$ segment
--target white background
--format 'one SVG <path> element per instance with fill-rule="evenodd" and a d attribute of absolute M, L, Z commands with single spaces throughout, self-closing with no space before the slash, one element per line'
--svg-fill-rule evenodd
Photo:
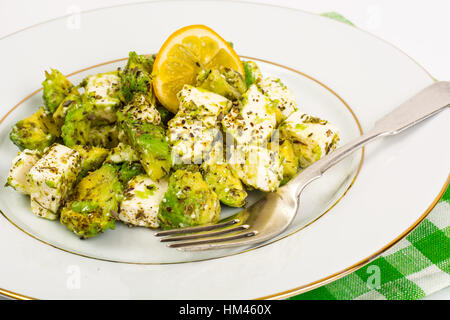
<path fill-rule="evenodd" d="M 343 15 L 357 26 L 391 43 L 406 53 L 420 64 L 438 80 L 450 80 L 450 43 L 449 39 L 450 25 L 450 0 L 320 0 L 316 1 L 306 0 L 246 0 L 250 2 L 266 3 L 294 8 L 316 13 L 335 11 Z M 135 0 L 69 0 L 0 0 L 0 38 L 35 24 L 72 13 L 76 10 L 84 11 L 98 8 L 139 2 Z M 450 300 L 450 287 L 427 297 L 433 299 L 445 299 Z"/>

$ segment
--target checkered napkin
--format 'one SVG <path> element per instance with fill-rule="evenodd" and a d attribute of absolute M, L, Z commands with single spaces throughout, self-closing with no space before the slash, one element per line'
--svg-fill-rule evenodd
<path fill-rule="evenodd" d="M 325 299 L 329 300 L 370 299 L 385 299 L 389 300 L 408 299 L 419 299 L 450 285 L 450 188 L 448 188 L 440 201 L 423 222 L 406 237 L 371 263 L 344 277 L 316 289 L 290 298 L 296 300 Z M 352 23 L 337 13 L 331 12 L 322 15 L 352 25 Z"/>

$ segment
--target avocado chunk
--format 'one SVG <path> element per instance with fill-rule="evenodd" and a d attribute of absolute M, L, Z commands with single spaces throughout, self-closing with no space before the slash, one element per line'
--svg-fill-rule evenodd
<path fill-rule="evenodd" d="M 119 176 L 118 174 L 119 179 L 124 186 L 126 186 L 128 182 L 138 175 L 145 175 L 145 171 L 140 162 L 124 162 L 120 165 Z"/>
<path fill-rule="evenodd" d="M 184 170 L 177 170 L 170 176 L 168 188 L 160 205 L 158 215 L 161 227 L 165 229 L 193 226 L 217 222 L 220 214 L 220 203 L 216 194 L 204 180 L 199 172 L 191 172 Z"/>
<path fill-rule="evenodd" d="M 121 91 L 122 100 L 127 103 L 132 100 L 135 93 L 142 93 L 150 97 L 152 93 L 151 81 L 152 82 L 151 76 L 154 60 L 154 55 L 139 55 L 135 52 L 130 52 L 127 64 L 123 71 L 120 73 Z"/>
<path fill-rule="evenodd" d="M 299 160 L 294 151 L 294 148 L 292 144 L 289 140 L 285 140 L 280 143 L 279 148 L 279 154 L 281 162 L 283 166 L 283 178 L 280 185 L 283 185 L 290 181 L 297 173 L 299 169 Z"/>
<path fill-rule="evenodd" d="M 174 172 L 178 170 L 184 170 L 192 172 L 201 172 L 200 167 L 200 165 L 196 164 L 186 164 L 180 163 L 182 164 L 172 164 L 172 166 L 171 171 Z"/>
<path fill-rule="evenodd" d="M 56 123 L 58 127 L 61 127 L 64 123 L 65 117 L 69 109 L 73 106 L 80 105 L 81 103 L 81 96 L 77 88 L 73 87 L 71 91 L 62 101 L 56 110 L 52 115 L 55 123 Z"/>
<path fill-rule="evenodd" d="M 88 119 L 88 115 L 92 107 L 85 95 L 83 95 L 79 103 L 73 104 L 71 106 L 67 111 L 65 118 L 64 123 L 61 128 L 61 136 L 66 146 L 71 147 L 78 145 L 87 145 L 90 129 L 92 124 L 90 120 Z"/>
<path fill-rule="evenodd" d="M 120 128 L 124 130 L 127 139 L 130 144 L 138 154 L 142 165 L 149 176 L 153 180 L 158 180 L 168 174 L 171 166 L 171 158 L 170 147 L 166 137 L 166 131 L 162 126 L 136 119 L 132 113 L 127 113 L 120 111 L 122 112 L 118 112 L 118 120 Z"/>
<path fill-rule="evenodd" d="M 116 124 L 109 124 L 105 125 L 91 126 L 89 132 L 88 136 L 87 145 L 95 146 L 104 148 L 109 149 L 116 147 L 119 143 L 119 129 Z"/>
<path fill-rule="evenodd" d="M 120 169 L 118 175 L 119 179 L 125 187 L 127 185 L 128 181 L 135 177 L 135 176 L 145 174 L 145 171 L 141 164 L 137 153 L 132 146 L 121 142 L 114 148 L 110 150 L 105 162 L 108 163 L 120 165 Z"/>
<path fill-rule="evenodd" d="M 202 164 L 202 171 L 204 180 L 209 184 L 212 189 L 217 195 L 221 203 L 233 207 L 243 207 L 246 203 L 247 193 L 238 176 L 234 174 L 229 164 L 224 159 L 224 155 L 222 142 L 218 141 L 214 145 L 207 159 Z"/>
<path fill-rule="evenodd" d="M 54 113 L 57 109 L 63 100 L 70 92 L 73 86 L 69 80 L 65 76 L 55 69 L 51 69 L 51 73 L 45 71 L 45 79 L 42 83 L 43 87 L 43 96 L 44 104 L 47 109 L 50 113 Z"/>
<path fill-rule="evenodd" d="M 114 215 L 117 215 L 119 204 L 123 196 L 123 189 L 122 184 L 118 178 L 118 167 L 110 164 L 105 164 L 98 169 L 90 173 L 79 182 L 69 200 L 61 211 L 60 222 L 76 234 L 81 238 L 88 238 L 93 237 L 109 229 L 115 229 L 115 220 Z"/>
<path fill-rule="evenodd" d="M 230 68 L 223 67 L 219 69 L 203 70 L 198 74 L 196 86 L 201 88 L 223 96 L 230 100 L 236 100 L 240 99 L 247 88 L 243 77 L 240 73 Z"/>
<path fill-rule="evenodd" d="M 77 179 L 80 179 L 88 174 L 88 172 L 98 169 L 102 164 L 106 158 L 109 152 L 109 150 L 99 147 L 91 146 L 87 146 L 77 145 L 72 148 L 77 151 L 81 157 L 81 167 L 80 172 Z"/>
<path fill-rule="evenodd" d="M 247 192 L 245 190 L 240 180 L 231 170 L 227 164 L 215 164 L 207 167 L 203 174 L 205 181 L 212 189 L 217 195 L 219 199 L 223 204 L 233 207 L 243 207 L 246 203 Z"/>
<path fill-rule="evenodd" d="M 254 83 L 262 79 L 262 74 L 257 64 L 253 61 L 243 61 L 243 65 L 245 73 L 245 83 L 247 87 L 249 87 Z"/>
<path fill-rule="evenodd" d="M 66 146 L 72 147 L 76 145 L 88 145 L 111 149 L 119 144 L 119 131 L 115 123 L 107 123 L 99 121 L 96 121 L 95 110 L 96 107 L 92 104 L 92 99 L 85 95 L 83 95 L 78 103 L 72 104 L 68 110 L 65 117 L 63 126 L 61 128 L 61 136 Z"/>
<path fill-rule="evenodd" d="M 161 121 L 162 124 L 167 127 L 168 123 L 174 116 L 175 115 L 163 106 L 157 101 L 155 106 L 156 108 L 159 113 Z"/>
<path fill-rule="evenodd" d="M 10 133 L 10 140 L 22 150 L 26 149 L 43 151 L 43 150 L 51 145 L 57 138 L 59 134 L 58 129 L 52 118 L 51 114 L 42 107 L 40 109 L 29 117 L 19 121 L 13 127 Z"/>

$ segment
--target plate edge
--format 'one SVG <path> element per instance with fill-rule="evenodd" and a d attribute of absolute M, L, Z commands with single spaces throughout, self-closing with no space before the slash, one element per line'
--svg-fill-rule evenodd
<path fill-rule="evenodd" d="M 445 183 L 438 195 L 426 211 L 414 224 L 386 246 L 382 248 L 373 255 L 357 263 L 352 266 L 321 280 L 316 281 L 306 285 L 270 295 L 265 296 L 258 298 L 254 300 L 271 299 L 284 299 L 316 288 L 338 279 L 360 268 L 369 263 L 409 234 L 425 219 L 441 198 L 449 184 L 450 174 L 449 174 Z M 376 39 L 385 43 L 404 55 L 412 61 L 434 81 L 438 81 L 427 69 L 401 49 L 388 41 L 356 26 L 350 26 Z M 275 5 L 264 3 L 257 3 L 246 1 L 229 0 L 229 2 L 281 8 L 301 12 L 303 13 L 328 19 L 317 13 L 285 6 Z M 14 35 L 43 24 L 68 17 L 70 15 L 65 15 L 43 21 L 21 29 L 6 35 L 0 38 L 2 40 Z M 127 6 L 150 3 L 167 2 L 169 1 L 155 0 L 157 1 L 145 1 L 104 7 L 83 11 L 80 13 L 87 13 L 118 7 Z M 0 294 L 11 298 L 23 300 L 32 300 L 37 299 L 31 297 L 0 288 Z M 7 115 L 14 110 L 10 110 L 0 121 L 1 123 Z M 29 95 L 31 96 L 40 91 L 39 89 Z M 220 0 L 215 0 L 218 2 L 227 2 Z M 336 21 L 332 20 L 336 23 L 341 23 Z M 29 99 L 27 97 L 22 100 Z M 172 1 L 170 2 L 176 2 L 177 0 Z"/>

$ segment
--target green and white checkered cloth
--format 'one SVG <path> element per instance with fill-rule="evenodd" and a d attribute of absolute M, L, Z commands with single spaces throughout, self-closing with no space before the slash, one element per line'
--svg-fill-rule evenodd
<path fill-rule="evenodd" d="M 290 298 L 296 300 L 318 300 L 381 299 L 394 300 L 405 299 L 409 300 L 422 298 L 441 289 L 450 286 L 450 188 L 448 188 L 440 201 L 423 222 L 406 237 L 371 263 L 344 277 L 316 289 Z"/>
<path fill-rule="evenodd" d="M 289 298 L 294 300 L 325 299 L 346 299 L 386 299 L 390 300 L 405 299 L 419 299 L 450 285 L 450 188 L 448 188 L 440 201 L 424 221 L 405 238 L 375 260 L 364 267 L 340 279 L 311 291 Z"/>
<path fill-rule="evenodd" d="M 450 286 L 450 188 L 448 188 L 440 201 L 424 221 L 405 238 L 372 262 L 352 273 L 331 283 L 311 291 L 289 298 L 295 300 L 318 300 L 381 299 L 393 300 L 406 299 L 419 299 L 439 290 Z M 347 23 L 354 25 L 339 14 L 333 12 L 322 15 Z"/>

